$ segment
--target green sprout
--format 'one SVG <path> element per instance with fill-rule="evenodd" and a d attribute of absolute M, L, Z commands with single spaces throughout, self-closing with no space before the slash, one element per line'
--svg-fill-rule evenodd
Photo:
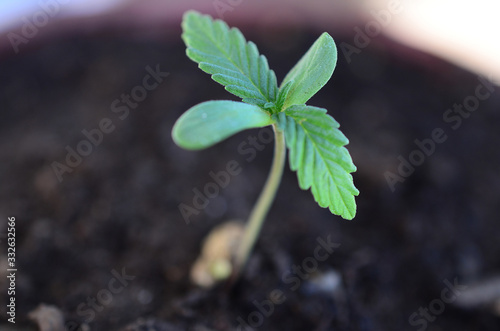
<path fill-rule="evenodd" d="M 300 188 L 304 190 L 310 189 L 315 200 L 319 205 L 346 219 L 354 218 L 356 211 L 355 197 L 360 193 L 353 184 L 352 172 L 357 170 L 348 151 L 345 146 L 349 141 L 339 129 L 339 124 L 322 108 L 306 105 L 307 101 L 321 89 L 332 76 L 337 60 L 336 44 L 328 33 L 323 33 L 287 75 L 278 88 L 275 72 L 270 70 L 266 58 L 259 54 L 256 44 L 247 41 L 238 28 L 229 28 L 226 23 L 193 11 L 184 14 L 182 25 L 183 31 L 182 37 L 187 47 L 186 55 L 199 65 L 200 69 L 211 75 L 212 79 L 224 86 L 227 91 L 241 98 L 241 102 L 221 100 L 203 102 L 187 110 L 176 122 L 172 131 L 172 138 L 178 146 L 190 150 L 200 150 L 211 146 L 245 129 L 273 126 L 275 146 L 271 170 L 263 189 L 249 217 L 243 237 L 236 253 L 234 264 L 234 275 L 238 276 L 245 264 L 255 242 L 263 222 L 274 199 L 283 173 L 286 151 L 285 144 L 289 151 L 289 167 L 297 173 Z"/>

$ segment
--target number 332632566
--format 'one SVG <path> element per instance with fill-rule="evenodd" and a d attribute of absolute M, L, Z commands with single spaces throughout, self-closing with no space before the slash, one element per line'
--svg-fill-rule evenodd
<path fill-rule="evenodd" d="M 8 244 L 8 262 L 11 267 L 15 262 L 15 217 L 8 217 L 8 226 L 7 230 Z"/>

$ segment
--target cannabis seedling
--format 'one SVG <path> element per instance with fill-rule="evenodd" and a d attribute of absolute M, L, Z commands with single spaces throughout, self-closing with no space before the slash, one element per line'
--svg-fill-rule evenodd
<path fill-rule="evenodd" d="M 287 75 L 279 88 L 274 71 L 269 69 L 267 59 L 259 53 L 255 44 L 247 41 L 237 28 L 229 28 L 226 23 L 190 10 L 184 15 L 182 24 L 183 32 L 182 37 L 187 47 L 186 55 L 199 65 L 200 69 L 212 75 L 212 79 L 225 86 L 226 90 L 241 98 L 243 102 L 227 101 L 207 101 L 190 108 L 178 119 L 173 128 L 172 137 L 176 144 L 186 149 L 197 150 L 209 147 L 242 130 L 272 125 L 275 136 L 275 146 L 272 167 L 264 187 L 250 215 L 243 238 L 235 257 L 234 274 L 238 274 L 245 264 L 278 188 L 284 168 L 286 146 L 289 151 L 290 168 L 297 173 L 300 188 L 306 190 L 310 188 L 314 198 L 321 207 L 328 207 L 331 212 L 346 219 L 352 219 L 356 212 L 355 196 L 360 192 L 355 188 L 351 173 L 357 170 L 345 146 L 349 141 L 339 129 L 339 124 L 321 108 L 304 104 L 325 85 L 332 75 L 337 61 L 337 51 L 334 41 L 328 33 L 323 33 Z"/>

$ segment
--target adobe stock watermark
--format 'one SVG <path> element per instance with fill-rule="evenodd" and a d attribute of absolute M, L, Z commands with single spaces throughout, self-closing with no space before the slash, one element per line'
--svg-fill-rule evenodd
<path fill-rule="evenodd" d="M 211 201 L 220 195 L 221 191 L 230 184 L 232 177 L 236 176 L 241 173 L 242 169 L 240 163 L 235 160 L 229 160 L 223 170 L 215 172 L 209 171 L 210 181 L 201 186 L 201 190 L 197 187 L 192 189 L 193 197 L 190 205 L 183 203 L 178 204 L 178 208 L 186 224 L 191 224 L 190 218 L 194 215 L 198 215 L 201 211 L 208 207 Z M 274 135 L 273 131 L 270 127 L 266 127 L 259 130 L 258 135 L 250 135 L 238 145 L 237 149 L 239 156 L 245 156 L 245 160 L 248 164 L 256 158 L 258 152 L 264 150 L 268 144 L 274 140 Z"/>
<path fill-rule="evenodd" d="M 361 50 L 367 47 L 370 43 L 372 39 L 380 35 L 383 28 L 387 27 L 392 21 L 394 16 L 402 13 L 404 9 L 400 0 L 392 0 L 387 2 L 387 9 L 371 10 L 370 13 L 373 18 L 365 24 L 364 29 L 358 26 L 354 27 L 355 35 L 353 41 L 353 45 L 343 41 L 339 46 L 348 64 L 352 63 L 352 55 L 361 53 Z"/>
<path fill-rule="evenodd" d="M 446 279 L 442 282 L 447 286 L 442 290 L 440 294 L 440 298 L 437 298 L 431 301 L 427 307 L 419 307 L 419 309 L 410 315 L 408 321 L 410 325 L 415 327 L 419 326 L 418 331 L 423 331 L 427 329 L 429 323 L 435 322 L 436 318 L 444 312 L 446 308 L 446 304 L 450 304 L 456 300 L 458 296 L 460 296 L 463 291 L 467 289 L 467 286 L 459 284 L 456 277 L 452 283 Z"/>
<path fill-rule="evenodd" d="M 229 11 L 231 12 L 243 2 L 243 0 L 214 0 L 212 4 L 217 14 L 220 19 L 224 19 L 224 14 Z"/>
<path fill-rule="evenodd" d="M 430 137 L 421 140 L 417 139 L 413 140 L 416 146 L 409 154 L 407 158 L 400 155 L 397 158 L 399 162 L 396 173 L 389 171 L 384 172 L 384 176 L 391 191 L 395 192 L 397 183 L 402 183 L 410 176 L 414 173 L 416 169 L 424 163 L 426 159 L 435 153 L 436 149 L 436 145 L 441 144 L 449 138 L 445 128 L 437 127 L 432 130 Z M 454 131 L 460 128 L 464 120 L 470 117 L 472 113 L 476 111 L 482 102 L 489 99 L 494 92 L 496 87 L 492 81 L 480 76 L 478 76 L 479 84 L 474 88 L 474 93 L 465 97 L 460 103 L 456 103 L 451 107 L 444 111 L 442 117 L 444 122 Z"/>
<path fill-rule="evenodd" d="M 122 268 L 121 273 L 113 269 L 111 272 L 112 277 L 109 281 L 106 287 L 98 291 L 95 297 L 87 297 L 86 301 L 81 303 L 77 307 L 77 315 L 83 319 L 85 323 L 89 323 L 93 321 L 98 313 L 103 311 L 105 307 L 110 305 L 117 295 L 123 292 L 124 289 L 128 286 L 130 281 L 134 280 L 136 276 L 127 274 L 125 268 Z M 75 331 L 80 329 L 80 323 L 69 321 L 65 325 L 66 331 Z"/>
<path fill-rule="evenodd" d="M 95 148 L 103 142 L 105 134 L 109 134 L 113 132 L 116 127 L 112 118 L 101 118 L 96 128 L 88 130 L 84 128 L 81 132 L 84 137 L 73 147 L 68 145 L 64 148 L 67 152 L 65 158 L 65 162 L 52 162 L 51 167 L 60 184 L 63 180 L 64 173 L 72 173 L 83 161 L 83 159 L 91 154 Z M 131 109 L 136 109 L 140 103 L 146 99 L 149 93 L 159 86 L 170 73 L 159 70 L 161 69 L 158 63 L 154 69 L 148 65 L 144 68 L 147 73 L 143 78 L 141 84 L 132 88 L 129 94 L 125 93 L 121 94 L 120 98 L 115 99 L 110 105 L 110 109 L 112 113 L 116 114 L 117 118 L 122 121 L 128 117 Z"/>
<path fill-rule="evenodd" d="M 283 283 L 289 285 L 289 290 L 294 292 L 299 289 L 303 281 L 309 279 L 311 275 L 317 271 L 320 262 L 326 261 L 335 251 L 341 245 L 331 241 L 331 236 L 327 235 L 326 240 L 319 236 L 316 240 L 317 244 L 312 255 L 303 259 L 299 265 L 293 265 L 290 270 L 283 273 L 281 279 Z M 262 326 L 266 318 L 270 317 L 275 312 L 275 306 L 282 304 L 286 301 L 287 297 L 283 291 L 279 289 L 274 289 L 269 292 L 268 297 L 262 301 L 254 300 L 252 302 L 256 309 L 247 315 L 245 319 L 240 316 L 237 317 L 238 325 L 236 331 L 250 331 Z"/>
<path fill-rule="evenodd" d="M 20 33 L 12 32 L 7 33 L 7 37 L 15 53 L 18 54 L 20 45 L 29 43 L 29 41 L 36 37 L 40 29 L 46 26 L 52 17 L 53 18 L 59 14 L 62 6 L 70 2 L 72 0 L 39 0 L 37 5 L 41 8 L 28 17 L 24 16 L 21 20 L 23 23 L 20 28 Z"/>

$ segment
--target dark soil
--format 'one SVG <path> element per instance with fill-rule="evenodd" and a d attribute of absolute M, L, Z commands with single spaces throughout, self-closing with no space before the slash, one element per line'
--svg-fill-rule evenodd
<path fill-rule="evenodd" d="M 341 54 L 332 80 L 308 103 L 328 109 L 350 141 L 348 147 L 359 170 L 353 176 L 359 191 L 357 217 L 348 222 L 317 206 L 309 192 L 299 190 L 296 175 L 287 168 L 279 192 L 243 278 L 230 291 L 223 285 L 207 292 L 189 282 L 189 270 L 200 249 L 203 237 L 215 226 L 227 220 L 246 218 L 263 184 L 271 162 L 273 144 L 265 144 L 252 161 L 237 148 L 260 131 L 246 131 L 200 153 L 181 150 L 172 142 L 170 134 L 174 121 L 188 108 L 207 99 L 234 99 L 185 56 L 181 38 L 145 41 L 132 35 L 96 35 L 34 43 L 18 55 L 1 59 L 0 105 L 2 110 L 0 149 L 1 232 L 5 234 L 7 216 L 16 216 L 17 252 L 17 328 L 24 330 L 37 330 L 26 314 L 42 303 L 58 307 L 64 315 L 68 330 L 84 329 L 99 330 L 237 330 L 242 320 L 266 330 L 500 330 L 500 319 L 490 305 L 465 306 L 454 299 L 444 303 L 441 296 L 447 282 L 471 286 L 500 273 L 499 207 L 500 185 L 500 112 L 500 93 L 494 93 L 455 130 L 442 119 L 446 110 L 473 94 L 480 81 L 475 75 L 379 38 L 348 63 Z M 248 28 L 242 30 L 267 56 L 280 81 L 320 33 L 294 30 L 271 33 Z M 221 171 L 234 159 L 243 170 L 187 225 L 178 209 L 180 203 L 192 205 L 193 190 L 213 181 L 208 173 Z M 85 137 L 81 130 L 93 130 L 107 117 L 115 127 L 71 173 L 64 173 L 60 184 L 52 168 L 53 161 L 64 165 L 68 146 L 74 150 Z M 397 174 L 400 154 L 406 160 L 417 147 L 413 140 L 431 138 L 434 129 L 441 128 L 447 136 L 411 175 L 391 190 L 384 176 L 387 170 Z M 112 102 L 142 83 L 147 67 L 157 68 L 170 75 L 126 116 L 124 111 L 113 112 Z M 317 261 L 317 273 L 306 273 L 303 280 L 291 274 L 294 265 L 310 267 L 319 238 L 339 244 L 325 261 Z M 410 315 L 429 308 L 430 322 L 424 327 L 424 315 L 417 316 L 410 325 Z M 269 294 L 283 293 L 279 304 L 268 305 Z M 6 257 L 2 254 L 2 288 L 5 284 Z M 115 284 L 116 272 L 131 276 Z M 342 283 L 328 285 L 339 274 Z M 2 253 L 7 245 L 2 237 Z M 0 328 L 11 326 L 5 320 Z M 110 298 L 105 296 L 120 287 Z M 4 320 L 5 304 L 0 310 Z"/>

